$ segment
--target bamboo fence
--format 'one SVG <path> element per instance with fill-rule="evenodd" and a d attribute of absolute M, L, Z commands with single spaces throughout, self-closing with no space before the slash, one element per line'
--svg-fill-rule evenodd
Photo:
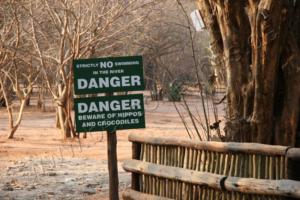
<path fill-rule="evenodd" d="M 203 183 L 195 182 L 179 179 L 176 173 L 171 176 L 159 176 L 148 171 L 135 170 L 124 165 L 124 168 L 132 172 L 132 189 L 146 194 L 150 194 L 173 199 L 198 199 L 213 200 L 217 199 L 228 200 L 238 200 L 283 199 L 284 197 L 291 196 L 288 192 L 292 192 L 294 197 L 298 194 L 296 189 L 290 191 L 281 185 L 300 186 L 297 182 L 285 182 L 285 179 L 289 179 L 295 169 L 288 167 L 289 161 L 300 159 L 300 150 L 295 148 L 249 143 L 235 143 L 205 142 L 182 139 L 166 138 L 157 138 L 141 136 L 135 134 L 131 134 L 128 139 L 133 143 L 133 159 L 139 160 L 143 163 L 147 163 L 156 164 L 150 170 L 158 166 L 165 166 L 169 169 L 174 168 L 178 168 L 188 170 L 192 172 L 207 173 Z M 264 193 L 262 185 L 268 185 L 277 189 L 275 190 L 271 189 Z M 215 185 L 208 184 L 210 180 L 216 178 L 215 176 L 220 176 Z M 251 187 L 249 188 L 246 183 L 249 183 Z M 239 185 L 241 181 L 245 185 Z M 275 180 L 281 180 L 276 182 L 271 182 Z M 275 192 L 280 190 L 280 194 Z M 261 182 L 262 180 L 268 182 Z M 259 188 L 255 187 L 257 184 Z"/>

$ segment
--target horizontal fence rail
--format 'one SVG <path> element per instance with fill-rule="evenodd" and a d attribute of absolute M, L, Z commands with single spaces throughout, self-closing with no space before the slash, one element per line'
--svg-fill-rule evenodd
<path fill-rule="evenodd" d="M 288 192 L 296 193 L 289 187 L 285 188 L 286 181 L 291 181 L 283 179 L 291 179 L 295 176 L 295 171 L 299 171 L 299 164 L 294 164 L 300 160 L 300 149 L 281 146 L 268 145 L 253 143 L 229 143 L 198 141 L 186 139 L 150 137 L 136 134 L 130 134 L 129 139 L 133 145 L 133 150 L 132 158 L 141 162 L 160 166 L 164 166 L 166 171 L 158 171 L 166 175 L 162 177 L 158 176 L 157 173 L 153 174 L 146 173 L 140 170 L 132 173 L 132 189 L 138 191 L 163 197 L 181 199 L 230 199 L 243 200 L 252 199 L 256 200 L 261 199 L 284 199 L 280 196 L 289 196 Z M 229 183 L 237 177 L 239 178 L 240 187 L 248 187 L 245 181 L 256 180 L 257 185 L 273 183 L 275 185 L 270 185 L 270 189 L 280 187 L 282 190 L 280 194 L 261 191 L 256 193 L 240 191 L 235 189 Z M 189 173 L 181 170 L 188 170 L 199 177 L 209 174 L 209 178 L 205 179 L 205 184 L 176 179 L 172 176 L 178 177 L 178 172 L 170 177 L 170 170 L 171 166 L 183 172 Z M 214 178 L 219 177 L 217 183 L 220 184 L 220 180 L 227 180 L 227 186 L 212 187 L 211 182 L 208 182 Z M 273 181 L 277 180 L 280 182 L 258 182 L 262 180 L 267 181 Z M 283 194 L 286 188 L 287 195 Z M 135 169 L 126 169 L 129 171 Z"/>
<path fill-rule="evenodd" d="M 220 142 L 202 141 L 198 141 L 187 139 L 170 138 L 166 137 L 164 138 L 156 137 L 152 137 L 136 134 L 129 134 L 129 141 L 134 142 L 152 145 L 167 146 L 177 146 L 196 149 L 197 150 L 201 150 L 212 151 L 222 153 L 240 153 L 257 154 L 269 156 L 285 156 L 287 151 L 291 147 L 269 145 L 254 143 L 240 143 L 230 142 L 226 143 Z"/>
<path fill-rule="evenodd" d="M 145 200 L 171 200 L 170 198 L 166 198 L 158 196 L 146 194 L 132 190 L 129 189 L 124 192 L 123 192 L 122 196 L 124 200 L 142 200 L 140 199 Z"/>
<path fill-rule="evenodd" d="M 153 177 L 152 183 L 148 182 L 149 193 L 159 195 L 175 198 L 175 194 L 178 192 L 184 195 L 184 191 L 180 188 L 179 184 L 187 184 L 196 185 L 200 188 L 199 192 L 201 191 L 201 187 L 206 188 L 210 188 L 214 190 L 214 192 L 209 191 L 215 196 L 222 197 L 220 191 L 237 192 L 236 195 L 242 195 L 239 193 L 264 195 L 264 198 L 278 199 L 275 196 L 280 196 L 300 198 L 300 182 L 289 180 L 269 180 L 246 178 L 228 177 L 205 172 L 198 172 L 181 168 L 164 166 L 135 160 L 128 160 L 124 162 L 123 167 L 126 171 L 145 175 Z M 160 183 L 159 179 L 169 180 L 168 183 L 162 184 Z M 164 191 L 166 188 L 171 188 L 171 195 Z M 229 193 L 222 194 L 228 198 Z M 199 200 L 201 195 L 199 194 Z"/>
<path fill-rule="evenodd" d="M 221 183 L 224 178 L 226 178 L 226 176 L 219 175 L 203 172 L 199 172 L 175 167 L 171 167 L 160 165 L 144 162 L 136 160 L 126 160 L 123 165 L 123 167 L 126 171 L 154 176 L 188 183 L 212 187 L 212 188 L 221 190 L 222 188 L 220 183 Z"/>

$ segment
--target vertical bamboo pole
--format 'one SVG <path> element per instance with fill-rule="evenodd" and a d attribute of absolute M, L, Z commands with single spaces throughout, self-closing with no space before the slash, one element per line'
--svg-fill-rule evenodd
<path fill-rule="evenodd" d="M 162 164 L 163 162 L 163 158 L 162 160 L 163 154 L 163 147 L 161 146 L 159 146 L 159 164 Z"/>
<path fill-rule="evenodd" d="M 158 146 L 158 150 L 159 152 L 158 151 L 159 157 L 159 164 L 162 164 L 163 162 L 163 146 L 159 145 L 161 146 Z M 158 194 L 160 195 L 158 196 L 163 196 L 163 180 L 159 178 L 159 182 L 158 184 L 159 190 Z"/>
<path fill-rule="evenodd" d="M 204 171 L 209 172 L 211 168 L 210 169 L 211 165 L 211 152 L 209 151 L 207 151 L 207 159 L 206 168 L 205 166 L 206 170 Z"/>
<path fill-rule="evenodd" d="M 207 196 L 207 187 L 203 187 L 202 199 L 208 200 L 206 199 L 208 199 Z"/>
<path fill-rule="evenodd" d="M 176 190 L 175 188 L 176 196 L 175 200 L 176 198 L 176 200 L 180 199 L 180 194 L 181 196 L 180 192 L 179 181 L 176 181 Z"/>
<path fill-rule="evenodd" d="M 258 179 L 262 178 L 262 173 L 261 175 L 262 167 L 262 157 L 261 159 L 262 156 L 261 155 L 257 155 L 257 177 Z"/>
<path fill-rule="evenodd" d="M 275 158 L 275 178 L 276 180 L 280 179 L 280 158 L 281 157 L 277 156 Z"/>
<path fill-rule="evenodd" d="M 198 150 L 199 153 L 198 154 L 197 167 L 197 169 L 195 170 L 200 171 L 201 170 L 202 160 L 202 150 Z"/>
<path fill-rule="evenodd" d="M 141 150 L 140 159 L 141 161 L 145 161 L 145 144 L 142 143 L 141 146 Z"/>
<path fill-rule="evenodd" d="M 170 198 L 174 198 L 173 195 L 174 197 L 173 189 L 173 185 L 174 181 L 172 179 L 170 182 L 170 188 L 169 186 L 170 190 Z"/>
<path fill-rule="evenodd" d="M 140 187 L 142 192 L 145 192 L 145 177 L 144 175 L 140 175 Z M 142 143 L 141 146 L 140 160 L 143 161 L 145 161 L 145 144 Z"/>
<path fill-rule="evenodd" d="M 190 148 L 187 148 L 186 151 L 186 156 L 187 154 L 186 158 L 185 167 L 187 169 L 189 169 L 190 155 Z"/>
<path fill-rule="evenodd" d="M 241 172 L 240 171 L 244 169 L 241 167 L 241 164 L 243 163 L 240 162 L 241 158 L 242 155 L 240 154 L 236 154 L 235 164 L 234 169 L 235 167 L 234 171 L 234 175 L 235 177 L 239 177 Z M 240 193 L 237 192 L 237 194 L 236 192 L 234 196 L 236 197 L 233 199 L 240 200 L 241 200 L 241 196 Z"/>
<path fill-rule="evenodd" d="M 252 161 L 253 165 L 252 163 L 253 170 L 252 177 L 255 178 L 257 177 L 257 167 L 256 156 L 254 153 L 252 156 Z"/>
<path fill-rule="evenodd" d="M 151 145 L 149 144 L 147 144 L 147 162 L 151 162 Z"/>
<path fill-rule="evenodd" d="M 249 176 L 249 154 L 244 155 L 245 157 L 245 170 L 244 177 L 248 178 Z"/>
<path fill-rule="evenodd" d="M 159 195 L 161 196 L 165 195 L 163 193 L 163 188 L 164 190 L 163 186 L 163 182 L 164 180 L 163 179 L 159 179 Z"/>
<path fill-rule="evenodd" d="M 157 164 L 157 146 L 155 145 L 153 145 L 153 158 L 152 162 L 156 164 Z"/>
<path fill-rule="evenodd" d="M 176 166 L 176 147 L 172 147 L 171 152 L 171 158 L 172 158 L 171 162 L 171 166 Z"/>
<path fill-rule="evenodd" d="M 180 198 L 181 199 L 185 198 L 184 197 L 183 190 L 183 184 L 181 181 L 179 184 Z"/>
<path fill-rule="evenodd" d="M 216 168 L 216 154 L 215 152 L 211 152 L 211 166 L 209 171 L 210 173 L 214 173 L 214 172 Z M 215 193 L 214 189 L 211 189 L 210 192 L 210 199 L 213 200 L 214 200 L 214 197 Z"/>
<path fill-rule="evenodd" d="M 230 163 L 228 168 L 228 172 L 227 170 L 229 176 L 233 176 L 235 163 L 235 154 L 228 154 L 230 155 L 230 159 L 227 161 Z M 229 193 L 228 191 L 226 199 L 231 200 L 229 199 L 234 199 L 235 197 L 235 193 L 233 192 Z"/>
<path fill-rule="evenodd" d="M 191 149 L 191 156 L 189 164 L 189 168 L 187 168 L 192 170 L 193 169 L 194 161 L 195 150 L 193 149 Z"/>
<path fill-rule="evenodd" d="M 176 184 L 175 180 L 172 180 L 172 193 L 171 191 L 172 195 L 173 200 L 176 196 Z"/>
<path fill-rule="evenodd" d="M 182 152 L 181 165 L 180 165 L 183 169 L 184 166 L 186 155 L 187 148 L 183 147 L 182 148 Z"/>
<path fill-rule="evenodd" d="M 274 160 L 272 156 L 270 156 L 269 159 L 269 179 L 273 179 L 274 177 L 274 165 L 273 167 L 274 163 Z"/>
<path fill-rule="evenodd" d="M 215 157 L 216 159 L 216 153 L 215 152 L 211 152 L 211 168 L 209 172 L 214 173 L 214 171 L 216 167 L 216 165 L 214 164 L 216 164 L 215 160 L 216 162 Z"/>
<path fill-rule="evenodd" d="M 237 155 L 239 156 L 240 165 L 238 167 L 239 169 L 238 172 L 239 170 L 238 177 L 244 177 L 245 172 L 245 168 L 246 158 L 245 160 L 246 155 L 242 154 Z"/>
<path fill-rule="evenodd" d="M 257 161 L 257 156 L 258 155 L 254 154 L 253 153 L 252 158 L 253 166 L 252 164 L 253 170 L 253 178 L 257 178 L 258 176 Z M 258 199 L 257 195 L 253 195 L 253 200 L 258 200 Z"/>
<path fill-rule="evenodd" d="M 235 156 L 236 158 L 235 154 L 232 154 L 230 159 L 230 163 L 229 176 L 233 176 L 234 175 L 235 161 Z"/>
<path fill-rule="evenodd" d="M 265 170 L 265 179 L 269 179 L 269 156 L 266 156 L 265 161 L 266 159 Z"/>
<path fill-rule="evenodd" d="M 180 158 L 179 153 L 179 147 L 176 147 L 175 150 L 175 159 L 176 157 L 175 162 L 175 166 L 178 167 L 179 167 L 179 156 Z"/>
<path fill-rule="evenodd" d="M 148 175 L 144 175 L 145 177 L 145 185 L 144 183 L 145 187 L 145 193 L 149 193 L 149 184 L 148 179 L 149 181 L 149 176 Z"/>
<path fill-rule="evenodd" d="M 280 168 L 281 166 L 280 171 L 280 179 L 282 179 L 286 178 L 285 175 L 285 158 L 286 157 L 282 156 L 280 158 Z"/>
<path fill-rule="evenodd" d="M 214 173 L 216 174 L 220 174 L 220 169 L 222 164 L 223 154 L 221 153 L 216 153 L 216 167 Z"/>
<path fill-rule="evenodd" d="M 192 200 L 196 199 L 197 195 L 197 186 L 195 185 L 191 185 L 192 193 L 191 198 Z"/>
<path fill-rule="evenodd" d="M 168 153 L 167 149 L 168 150 L 167 146 L 164 146 L 164 165 L 168 165 L 168 154 L 166 153 Z"/>
<path fill-rule="evenodd" d="M 166 145 L 165 150 L 165 165 L 168 166 L 169 166 L 169 157 L 170 157 L 169 153 L 169 149 Z"/>

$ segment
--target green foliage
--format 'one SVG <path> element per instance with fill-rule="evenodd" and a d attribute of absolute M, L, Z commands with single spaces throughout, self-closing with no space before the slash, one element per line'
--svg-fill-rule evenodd
<path fill-rule="evenodd" d="M 172 82 L 169 86 L 168 91 L 168 100 L 173 102 L 176 101 L 181 101 L 181 95 L 182 89 L 182 85 L 176 82 L 173 83 Z"/>

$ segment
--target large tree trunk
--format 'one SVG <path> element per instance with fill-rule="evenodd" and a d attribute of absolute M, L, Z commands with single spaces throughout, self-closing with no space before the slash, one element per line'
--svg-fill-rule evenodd
<path fill-rule="evenodd" d="M 58 87 L 58 99 L 56 100 L 57 106 L 57 121 L 56 125 L 61 131 L 62 137 L 64 140 L 70 138 L 78 137 L 78 136 L 75 131 L 75 129 L 73 125 L 72 115 L 73 107 L 73 103 L 72 84 L 72 80 L 69 80 L 68 85 L 64 85 L 60 84 Z"/>
<path fill-rule="evenodd" d="M 256 0 L 241 1 L 239 0 L 197 0 L 202 15 L 212 40 L 212 49 L 216 55 L 222 55 L 223 57 L 227 78 L 227 99 L 228 103 L 227 116 L 227 121 L 225 129 L 227 140 L 298 146 L 300 142 L 299 137 L 300 67 L 300 57 L 299 46 L 300 36 L 294 33 L 299 33 L 300 15 L 300 1 Z"/>

